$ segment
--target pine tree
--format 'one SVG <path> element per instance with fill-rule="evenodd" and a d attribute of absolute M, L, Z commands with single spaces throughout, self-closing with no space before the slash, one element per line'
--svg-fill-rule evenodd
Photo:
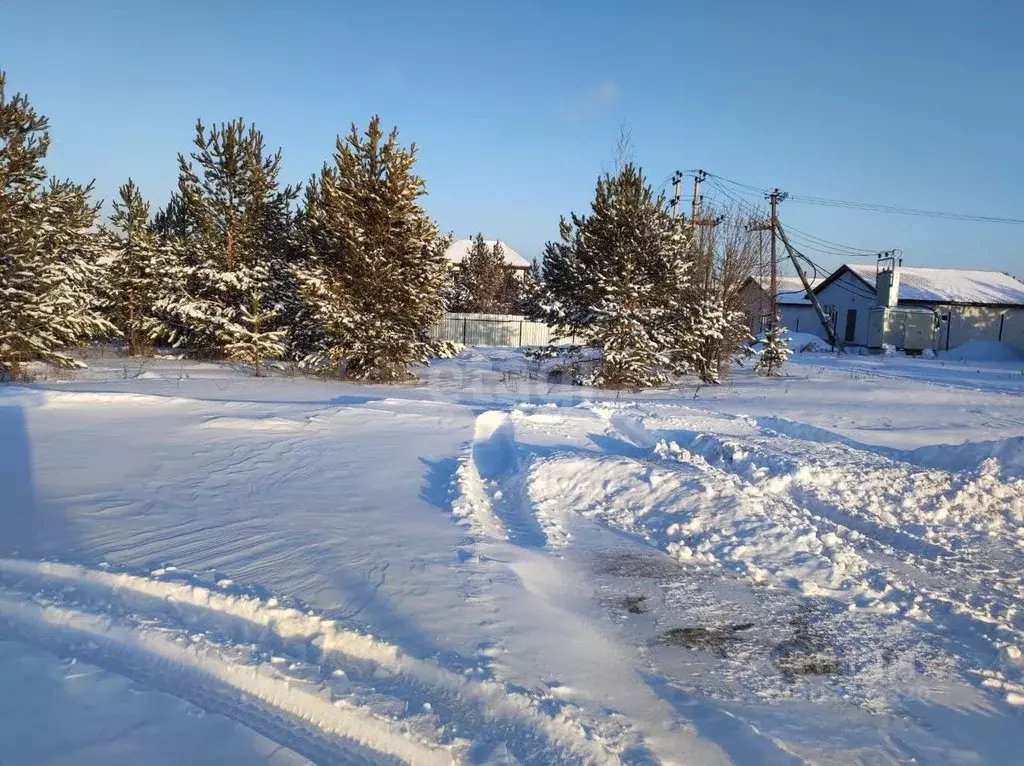
<path fill-rule="evenodd" d="M 186 347 L 192 355 L 217 357 L 224 353 L 225 329 L 238 321 L 253 291 L 263 295 L 278 317 L 299 305 L 290 267 L 292 217 L 290 207 L 298 191 L 279 184 L 281 153 L 267 154 L 262 133 L 240 119 L 206 130 L 200 121 L 195 127 L 194 150 L 189 158 L 179 154 L 179 192 L 156 222 L 157 228 L 180 243 L 186 276 L 183 293 L 165 305 L 178 327 L 175 342 Z"/>
<path fill-rule="evenodd" d="M 128 356 L 151 352 L 153 338 L 161 333 L 162 325 L 157 318 L 156 305 L 161 296 L 161 288 L 167 277 L 167 261 L 166 252 L 150 225 L 148 204 L 133 181 L 129 179 L 119 190 L 119 199 L 114 201 L 111 222 L 117 229 L 109 233 L 109 250 L 106 260 L 107 274 L 106 287 L 109 298 L 108 316 L 123 334 Z"/>
<path fill-rule="evenodd" d="M 225 353 L 229 357 L 253 365 L 254 375 L 261 376 L 261 363 L 268 358 L 277 358 L 284 354 L 286 330 L 268 330 L 276 316 L 276 310 L 265 308 L 263 297 L 258 292 L 252 292 L 249 305 L 242 307 L 238 321 L 229 323 L 221 332 Z"/>
<path fill-rule="evenodd" d="M 505 265 L 503 249 L 499 241 L 491 245 L 483 238 L 482 233 L 478 233 L 463 261 L 456 267 L 454 277 L 454 293 L 462 307 L 454 310 L 478 313 L 490 313 L 494 314 L 507 313 L 510 307 L 509 272 Z"/>
<path fill-rule="evenodd" d="M 359 380 L 392 381 L 407 378 L 410 365 L 427 362 L 435 346 L 427 332 L 444 310 L 443 293 L 447 267 L 443 254 L 450 240 L 439 237 L 436 225 L 429 219 L 417 201 L 426 193 L 423 180 L 414 174 L 415 146 L 401 147 L 396 129 L 385 137 L 376 115 L 362 136 L 354 124 L 349 136 L 337 140 L 333 166 L 325 167 L 307 195 L 306 211 L 308 232 L 302 237 L 309 249 L 310 272 L 302 276 L 304 300 L 314 313 L 323 336 L 320 349 L 306 360 L 311 364 L 326 365 Z"/>
<path fill-rule="evenodd" d="M 678 369 L 691 372 L 699 377 L 703 383 L 719 384 L 719 357 L 721 344 L 728 325 L 728 319 L 720 301 L 713 294 L 682 304 L 681 311 L 673 312 L 672 318 L 676 348 L 669 356 Z"/>
<path fill-rule="evenodd" d="M 545 291 L 540 312 L 559 335 L 580 334 L 587 344 L 602 349 L 602 360 L 591 382 L 607 387 L 634 388 L 662 384 L 671 365 L 670 355 L 678 333 L 669 321 L 685 296 L 687 260 L 689 253 L 688 231 L 667 213 L 664 196 L 655 195 L 639 168 L 628 162 L 615 174 L 605 174 L 598 180 L 591 213 L 560 222 L 561 242 L 547 244 L 544 269 Z"/>
<path fill-rule="evenodd" d="M 786 328 L 773 325 L 766 332 L 762 349 L 755 367 L 755 371 L 766 376 L 776 375 L 791 354 Z"/>
<path fill-rule="evenodd" d="M 543 296 L 542 280 L 543 278 L 540 266 L 537 260 L 533 260 L 530 271 L 522 276 L 519 293 L 519 304 L 517 312 L 526 316 L 531 319 L 542 319 L 542 313 L 541 307 Z"/>
<path fill-rule="evenodd" d="M 0 71 L 0 372 L 16 372 L 21 364 L 36 357 L 63 366 L 81 366 L 80 362 L 59 351 L 114 329 L 98 312 L 101 301 L 97 288 L 103 277 L 99 263 L 103 246 L 96 225 L 98 207 L 89 202 L 90 189 L 65 181 L 52 181 L 46 186 L 47 173 L 43 163 L 49 146 L 48 119 L 37 114 L 24 95 L 18 94 L 7 100 L 5 74 Z"/>

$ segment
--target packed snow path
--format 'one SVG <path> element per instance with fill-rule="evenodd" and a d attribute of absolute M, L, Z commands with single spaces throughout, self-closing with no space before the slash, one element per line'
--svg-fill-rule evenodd
<path fill-rule="evenodd" d="M 1024 415 L 1003 379 L 989 391 L 864 377 L 822 364 L 788 380 L 762 381 L 740 375 L 731 387 L 610 401 L 606 395 L 532 381 L 522 358 L 498 352 L 439 365 L 420 387 L 374 388 L 281 379 L 253 380 L 212 365 L 173 366 L 133 380 L 97 379 L 0 392 L 0 680 L 19 691 L 0 702 L 0 763 L 226 763 L 583 763 L 1014 762 L 1024 745 L 1024 579 Z M 73 700 L 95 699 L 105 714 L 87 713 Z M 42 732 L 34 722 L 49 710 L 53 721 Z"/>

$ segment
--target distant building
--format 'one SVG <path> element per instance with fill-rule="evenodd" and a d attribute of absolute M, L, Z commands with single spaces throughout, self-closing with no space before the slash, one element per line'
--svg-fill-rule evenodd
<path fill-rule="evenodd" d="M 1000 272 L 973 270 L 906 267 L 898 266 L 894 276 L 887 275 L 882 284 L 884 295 L 878 293 L 878 265 L 872 264 L 844 264 L 814 288 L 814 292 L 826 311 L 836 317 L 836 334 L 841 343 L 864 346 L 869 344 L 869 322 L 871 310 L 881 306 L 913 307 L 932 310 L 936 325 L 934 343 L 935 349 L 950 349 L 972 340 L 997 340 L 1024 351 L 1024 283 Z M 816 318 L 803 330 L 825 337 L 826 333 Z M 891 279 L 894 296 L 887 288 Z"/>
<path fill-rule="evenodd" d="M 520 273 L 529 271 L 532 263 L 518 253 L 506 243 L 498 240 L 487 240 L 486 244 L 492 248 L 495 244 L 500 244 L 503 251 L 505 264 L 509 269 Z M 444 256 L 453 264 L 458 265 L 466 258 L 473 245 L 473 239 L 456 240 L 446 249 Z"/>
<path fill-rule="evenodd" d="M 780 324 L 791 331 L 816 333 L 820 325 L 812 305 L 804 290 L 801 280 L 795 276 L 780 276 L 777 280 Z M 751 276 L 746 281 L 741 289 L 741 295 L 747 308 L 750 331 L 755 335 L 766 329 L 771 312 L 770 283 L 769 279 L 759 280 Z M 822 282 L 823 278 L 814 279 L 810 278 L 810 282 L 812 289 Z"/>

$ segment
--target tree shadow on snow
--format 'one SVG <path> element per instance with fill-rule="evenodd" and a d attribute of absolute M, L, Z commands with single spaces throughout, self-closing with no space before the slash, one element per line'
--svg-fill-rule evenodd
<path fill-rule="evenodd" d="M 36 513 L 36 502 L 33 481 L 31 447 L 24 410 L 19 404 L 0 404 L 0 554 L 8 554 L 35 549 L 39 545 L 41 531 Z"/>

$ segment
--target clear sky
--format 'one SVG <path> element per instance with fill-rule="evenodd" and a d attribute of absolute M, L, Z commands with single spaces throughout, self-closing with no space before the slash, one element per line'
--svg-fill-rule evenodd
<path fill-rule="evenodd" d="M 210 124 L 242 115 L 262 129 L 270 146 L 282 146 L 286 181 L 303 181 L 330 156 L 335 136 L 376 113 L 420 148 L 419 171 L 428 183 L 426 207 L 442 228 L 462 238 L 480 230 L 533 258 L 557 232 L 558 216 L 587 208 L 597 174 L 613 162 L 613 148 L 623 120 L 630 126 L 636 159 L 659 188 L 674 170 L 699 168 L 760 188 L 775 186 L 802 195 L 1024 219 L 1024 3 L 1014 0 L 711 1 L 673 0 L 461 0 L 350 2 L 334 0 L 0 0 L 0 62 L 12 91 L 24 91 L 52 122 L 51 172 L 96 184 L 97 195 L 108 200 L 130 174 L 155 206 L 163 204 L 176 182 L 175 153 L 188 149 L 196 117 Z M 971 223 L 845 210 L 786 201 L 780 209 L 783 222 L 836 243 L 875 249 L 901 247 L 907 264 L 1000 269 L 1024 275 L 1024 226 Z M 810 256 L 834 266 L 839 258 L 809 251 Z M 725 197 L 711 186 L 707 199 Z"/>

